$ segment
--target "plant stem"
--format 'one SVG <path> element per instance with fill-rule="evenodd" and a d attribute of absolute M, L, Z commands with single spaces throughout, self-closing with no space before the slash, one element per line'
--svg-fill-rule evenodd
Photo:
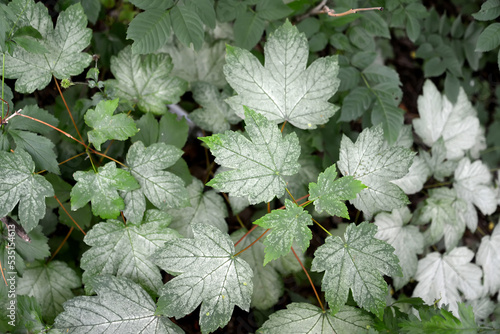
<path fill-rule="evenodd" d="M 256 229 L 258 225 L 254 225 L 251 229 L 244 234 L 235 244 L 234 246 L 236 247 L 242 240 L 254 230 Z"/>
<path fill-rule="evenodd" d="M 332 234 L 318 222 L 313 218 L 312 219 L 315 224 L 316 224 L 322 229 L 330 236 L 332 236 Z"/>
<path fill-rule="evenodd" d="M 242 253 L 248 249 L 252 246 L 266 234 L 270 229 L 268 229 L 264 231 L 261 235 L 262 236 L 260 236 L 248 246 L 240 251 L 233 256 L 235 257 Z"/>
<path fill-rule="evenodd" d="M 74 227 L 71 227 L 64 239 L 54 253 L 51 257 L 47 262 L 48 263 L 55 257 L 66 242 L 69 237 L 74 229 Z"/>
<path fill-rule="evenodd" d="M 63 210 L 73 222 L 79 229 L 85 236 L 86 234 L 83 230 L 73 218 L 66 209 L 57 197 L 55 194 L 54 197 L 59 204 L 60 206 Z"/>
<path fill-rule="evenodd" d="M 293 247 L 291 247 L 291 249 L 295 257 L 299 263 L 307 277 L 312 287 L 316 297 L 322 310 L 325 311 L 323 304 L 320 299 L 319 296 L 310 276 L 302 263 L 300 259 L 295 252 Z"/>
<path fill-rule="evenodd" d="M 54 76 L 53 77 L 54 79 L 59 93 L 67 110 L 69 115 L 71 119 L 75 129 L 82 142 L 83 142 L 83 138 L 80 133 L 77 126 L 75 121 L 69 108 L 63 95 L 59 85 L 58 82 L 57 78 Z M 88 146 L 86 144 L 82 144 L 86 147 Z"/>

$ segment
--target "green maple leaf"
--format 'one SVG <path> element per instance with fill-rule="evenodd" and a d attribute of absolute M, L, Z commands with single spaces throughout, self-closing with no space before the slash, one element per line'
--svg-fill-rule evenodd
<path fill-rule="evenodd" d="M 404 206 L 410 202 L 404 192 L 397 186 L 389 181 L 398 179 L 406 175 L 412 163 L 415 153 L 403 147 L 387 147 L 384 141 L 382 128 L 379 126 L 363 130 L 354 144 L 345 134 L 341 140 L 340 157 L 338 164 L 339 169 L 344 176 L 351 176 L 355 179 L 360 181 L 368 187 L 361 191 L 351 203 L 358 209 L 363 211 L 365 215 L 370 216 L 379 211 L 389 211 Z"/>
<path fill-rule="evenodd" d="M 111 71 L 117 80 L 106 80 L 106 87 L 111 90 L 111 95 L 131 102 L 137 105 L 140 110 L 144 112 L 152 112 L 156 114 L 164 114 L 167 110 L 167 104 L 173 104 L 178 102 L 181 96 L 187 88 L 187 82 L 169 74 L 173 67 L 170 56 L 166 54 L 151 54 L 145 55 L 133 54 L 132 49 L 129 45 L 121 51 L 118 55 L 111 58 Z"/>
<path fill-rule="evenodd" d="M 274 31 L 268 39 L 264 50 L 266 66 L 262 66 L 258 59 L 246 50 L 235 47 L 227 46 L 226 64 L 224 68 L 225 78 L 239 95 L 229 98 L 227 101 L 240 117 L 244 117 L 242 105 L 245 105 L 263 115 L 271 121 L 280 122 L 287 121 L 298 128 L 307 129 L 314 129 L 317 125 L 326 123 L 333 114 L 339 109 L 328 101 L 336 92 L 340 82 L 337 77 L 339 70 L 337 56 L 320 58 L 315 61 L 306 69 L 309 52 L 307 39 L 305 34 L 298 33 L 298 29 L 287 20 L 282 26 Z"/>
<path fill-rule="evenodd" d="M 45 197 L 53 196 L 54 192 L 52 186 L 43 176 L 34 174 L 35 165 L 30 155 L 21 149 L 15 151 L 15 153 L 11 153 L 0 151 L 0 217 L 3 217 L 10 213 L 19 202 L 18 212 L 21 226 L 28 232 L 37 226 L 39 220 L 45 216 L 46 210 Z"/>
<path fill-rule="evenodd" d="M 292 333 L 318 333 L 322 334 L 333 333 L 364 333 L 368 327 L 372 324 L 372 320 L 370 316 L 362 311 L 353 307 L 347 306 L 343 306 L 337 313 L 333 314 L 328 310 L 326 312 L 314 305 L 303 303 L 292 303 L 287 305 L 287 309 L 278 311 L 270 315 L 269 318 L 257 332 L 257 334 Z"/>
<path fill-rule="evenodd" d="M 233 243 L 227 234 L 220 232 L 217 228 L 204 224 L 193 224 L 194 239 L 175 239 L 156 252 L 153 257 L 156 264 L 166 271 L 177 276 L 171 280 L 159 291 L 160 296 L 157 312 L 172 317 L 180 318 L 194 311 L 201 302 L 200 318 L 199 323 L 203 333 L 211 332 L 226 325 L 230 320 L 235 304 L 247 311 L 249 310 L 253 286 L 252 279 L 253 273 L 249 265 L 243 260 L 234 256 L 235 252 Z"/>
<path fill-rule="evenodd" d="M 125 140 L 134 135 L 138 132 L 137 128 L 133 119 L 124 114 L 112 115 L 118 106 L 118 99 L 113 99 L 115 100 L 101 101 L 97 104 L 96 109 L 89 109 L 85 115 L 85 123 L 95 129 L 88 132 L 89 141 L 99 150 L 101 149 L 101 144 L 112 139 Z"/>
<path fill-rule="evenodd" d="M 146 291 L 129 279 L 122 277 L 115 277 L 108 275 L 102 275 L 92 279 L 90 283 L 99 296 L 78 296 L 64 303 L 64 312 L 60 313 L 55 320 L 54 327 L 61 332 L 82 333 L 101 333 L 108 332 L 135 333 L 180 334 L 185 333 L 167 318 L 156 314 L 156 305 Z"/>
<path fill-rule="evenodd" d="M 16 294 L 23 295 L 34 296 L 42 308 L 42 314 L 44 318 L 51 322 L 63 309 L 62 304 L 74 296 L 71 290 L 81 287 L 81 282 L 80 278 L 73 269 L 69 267 L 66 263 L 59 261 L 52 261 L 47 264 L 43 261 L 38 261 L 30 264 L 17 284 Z"/>
<path fill-rule="evenodd" d="M 123 199 L 118 195 L 118 190 L 132 190 L 136 189 L 140 186 L 135 179 L 126 171 L 121 169 L 117 169 L 115 162 L 110 162 L 103 166 L 98 168 L 98 174 L 91 170 L 86 172 L 78 171 L 74 173 L 74 177 L 77 182 L 71 191 L 71 209 L 76 210 L 82 207 L 90 201 L 92 204 L 92 211 L 94 215 L 99 216 L 105 219 L 116 218 L 125 207 Z"/>
<path fill-rule="evenodd" d="M 284 194 L 286 183 L 283 177 L 287 175 L 293 175 L 298 172 L 300 166 L 297 161 L 300 154 L 300 148 L 297 136 L 293 132 L 283 138 L 277 126 L 269 121 L 263 116 L 250 109 L 246 108 L 245 113 L 246 130 L 248 137 L 236 132 L 228 131 L 223 134 L 217 134 L 209 137 L 199 138 L 208 145 L 217 163 L 232 170 L 219 173 L 207 184 L 235 196 L 247 197 L 251 205 L 263 202 L 268 202 L 276 196 L 280 197 Z"/>
<path fill-rule="evenodd" d="M 312 264 L 312 271 L 325 271 L 322 283 L 322 290 L 326 292 L 325 298 L 334 314 L 347 302 L 350 289 L 355 301 L 362 307 L 382 318 L 383 312 L 386 305 L 387 284 L 383 279 L 382 274 L 393 276 L 402 276 L 398 258 L 394 253 L 394 248 L 385 242 L 377 239 L 374 236 L 377 231 L 377 226 L 364 222 L 357 226 L 350 224 L 344 235 L 345 242 L 339 237 L 328 237 L 323 245 L 316 250 Z"/>
<path fill-rule="evenodd" d="M 225 92 L 219 93 L 217 87 L 211 84 L 204 82 L 197 82 L 192 85 L 193 97 L 196 102 L 200 104 L 202 108 L 198 108 L 189 114 L 190 119 L 203 129 L 215 133 L 223 132 L 230 129 L 231 124 L 236 124 L 242 119 L 234 113 L 234 112 L 224 100 L 230 95 Z"/>
<path fill-rule="evenodd" d="M 86 28 L 87 20 L 82 7 L 79 3 L 69 7 L 59 14 L 55 30 L 47 8 L 40 2 L 36 3 L 32 0 L 15 0 L 9 6 L 14 14 L 18 17 L 17 26 L 31 26 L 37 30 L 43 38 L 37 42 L 49 52 L 41 53 L 31 53 L 20 47 L 15 48 L 12 55 L 5 53 L 5 74 L 7 78 L 17 79 L 15 87 L 19 93 L 31 93 L 35 90 L 45 88 L 51 80 L 52 76 L 61 79 L 80 74 L 89 64 L 92 58 L 89 54 L 80 52 L 89 45 L 92 35 L 91 29 Z"/>
<path fill-rule="evenodd" d="M 146 207 L 145 197 L 159 209 L 165 209 L 183 207 L 188 204 L 188 195 L 182 179 L 174 174 L 164 170 L 174 164 L 182 155 L 183 151 L 173 146 L 162 143 L 153 144 L 146 148 L 142 142 L 138 141 L 131 146 L 127 154 L 127 163 L 131 174 L 137 181 L 142 186 L 138 189 L 125 193 L 126 210 L 124 212 L 127 218 L 135 222 L 141 221 Z"/>
<path fill-rule="evenodd" d="M 110 220 L 93 226 L 84 238 L 84 242 L 92 247 L 83 254 L 81 261 L 81 268 L 85 270 L 82 278 L 84 284 L 97 275 L 110 274 L 129 278 L 140 285 L 150 293 L 155 294 L 163 284 L 159 268 L 148 258 L 165 243 L 179 236 L 176 232 L 168 227 L 169 221 L 147 223 L 137 226 L 130 224 L 126 225 L 116 220 Z"/>
<path fill-rule="evenodd" d="M 326 169 L 324 172 L 319 174 L 318 179 L 318 183 L 309 183 L 309 200 L 314 202 L 316 210 L 320 213 L 324 211 L 333 216 L 337 216 L 349 219 L 347 208 L 344 203 L 345 200 L 353 200 L 359 192 L 366 188 L 359 180 L 355 180 L 352 176 L 345 176 L 336 180 L 337 174 L 335 164 Z"/>
<path fill-rule="evenodd" d="M 271 229 L 263 243 L 266 244 L 264 266 L 270 261 L 276 259 L 289 253 L 294 241 L 298 244 L 303 253 L 309 246 L 309 242 L 312 237 L 312 233 L 307 226 L 313 224 L 312 218 L 303 208 L 298 206 L 286 198 L 285 202 L 286 210 L 274 210 L 253 223 L 267 229 Z"/>

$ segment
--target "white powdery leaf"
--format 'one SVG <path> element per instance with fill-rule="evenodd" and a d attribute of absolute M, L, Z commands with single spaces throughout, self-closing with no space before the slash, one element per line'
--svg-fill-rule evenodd
<path fill-rule="evenodd" d="M 443 182 L 445 178 L 453 174 L 453 173 L 456 168 L 457 162 L 454 160 L 446 160 L 446 149 L 444 141 L 441 137 L 433 144 L 431 148 L 432 154 L 424 150 L 420 150 L 419 155 L 424 159 L 430 170 L 430 175 L 428 176 L 433 176 L 437 180 Z"/>
<path fill-rule="evenodd" d="M 377 126 L 372 128 L 367 128 L 361 132 L 354 144 L 348 137 L 344 135 L 341 142 L 340 157 L 338 164 L 338 168 L 344 176 L 351 175 L 368 187 L 361 191 L 354 200 L 350 201 L 356 208 L 363 211 L 366 216 L 370 216 L 380 211 L 389 211 L 403 206 L 409 203 L 408 199 L 404 192 L 396 185 L 390 182 L 406 175 L 412 162 L 415 153 L 402 147 L 385 147 L 382 127 Z"/>
<path fill-rule="evenodd" d="M 418 97 L 418 107 L 420 118 L 414 120 L 413 124 L 415 131 L 422 139 L 426 145 L 431 147 L 441 136 L 444 140 L 447 152 L 447 159 L 458 159 L 464 156 L 465 151 L 472 149 L 476 144 L 476 140 L 480 140 L 480 125 L 475 110 L 467 97 L 465 91 L 461 87 L 455 104 L 453 104 L 447 99 L 445 95 L 441 95 L 431 80 L 427 80 L 424 85 L 423 90 L 423 95 Z"/>
<path fill-rule="evenodd" d="M 457 196 L 468 203 L 476 205 L 480 209 L 483 214 L 488 215 L 494 213 L 498 205 L 496 197 L 496 194 L 492 185 L 492 176 L 487 166 L 479 160 L 472 163 L 468 158 L 465 158 L 460 161 L 454 174 L 455 178 L 453 185 L 457 193 Z M 475 232 L 477 225 L 477 217 L 474 222 L 468 222 L 468 228 Z"/>
<path fill-rule="evenodd" d="M 234 256 L 235 252 L 234 245 L 227 233 L 223 233 L 214 227 L 206 224 L 195 224 L 193 227 L 194 239 L 178 239 L 168 243 L 153 255 L 154 262 L 167 272 L 176 276 L 165 284 L 159 291 L 160 296 L 157 312 L 172 317 L 180 318 L 194 311 L 201 302 L 200 315 L 200 326 L 202 333 L 211 332 L 226 325 L 230 320 L 235 305 L 248 312 L 250 306 L 253 284 L 252 280 L 253 272 L 250 266 L 243 259 Z"/>
<path fill-rule="evenodd" d="M 185 332 L 165 316 L 156 314 L 156 306 L 149 294 L 138 285 L 126 278 L 107 275 L 101 275 L 93 279 L 90 283 L 98 296 L 78 296 L 64 303 L 64 311 L 57 316 L 54 327 L 63 333 L 87 334 L 110 333 L 144 333 L 167 334 L 181 334 Z"/>
<path fill-rule="evenodd" d="M 422 189 L 430 174 L 430 170 L 424 159 L 418 155 L 417 155 L 409 169 L 408 174 L 398 180 L 390 181 L 394 184 L 398 186 L 407 194 L 414 194 L 418 192 Z"/>
<path fill-rule="evenodd" d="M 172 222 L 169 227 L 175 229 L 184 236 L 189 238 L 193 237 L 192 225 L 196 223 L 208 224 L 216 227 L 223 232 L 228 232 L 228 227 L 225 219 L 228 215 L 225 203 L 221 196 L 217 194 L 214 190 L 203 192 L 204 185 L 200 180 L 193 178 L 192 183 L 186 188 L 189 195 L 190 206 L 179 209 L 172 209 L 167 211 L 172 217 Z"/>
<path fill-rule="evenodd" d="M 491 236 L 486 236 L 482 238 L 476 257 L 476 263 L 482 266 L 484 274 L 484 285 L 492 296 L 495 293 L 500 290 L 500 224 L 497 224 Z"/>
<path fill-rule="evenodd" d="M 238 255 L 249 264 L 253 271 L 253 277 L 252 279 L 254 287 L 252 297 L 251 307 L 255 307 L 261 310 L 269 309 L 279 302 L 279 298 L 283 295 L 284 289 L 284 285 L 283 280 L 274 265 L 279 261 L 271 261 L 268 265 L 264 266 L 264 245 L 260 240 L 255 243 L 246 251 Z M 239 252 L 254 242 L 265 230 L 259 227 L 253 231 L 248 235 L 235 247 L 235 251 Z M 231 234 L 231 239 L 236 243 L 245 233 L 247 229 L 241 229 Z M 294 259 L 296 263 L 298 261 Z"/>
<path fill-rule="evenodd" d="M 262 66 L 258 59 L 246 50 L 235 47 L 228 46 L 224 73 L 228 82 L 238 94 L 226 100 L 240 117 L 244 117 L 243 105 L 248 107 L 263 115 L 271 121 L 280 122 L 287 121 L 300 129 L 314 129 L 317 125 L 326 123 L 337 111 L 338 107 L 328 102 L 338 89 L 340 81 L 337 77 L 339 70 L 338 61 L 336 56 L 323 57 L 316 60 L 306 69 L 309 52 L 306 35 L 301 33 L 287 20 L 284 25 L 277 29 L 270 35 L 264 48 L 265 60 L 265 66 Z"/>
<path fill-rule="evenodd" d="M 458 247 L 453 249 L 450 253 L 443 255 L 437 252 L 430 253 L 423 259 L 419 261 L 415 279 L 419 282 L 413 291 L 413 296 L 422 298 L 428 304 L 432 304 L 438 299 L 438 306 L 449 305 L 449 309 L 458 315 L 458 307 L 457 303 L 462 301 L 459 291 L 463 293 L 466 299 L 470 300 L 480 298 L 483 288 L 481 283 L 482 271 L 478 266 L 470 262 L 474 256 L 474 253 L 466 247 Z"/>
<path fill-rule="evenodd" d="M 272 334 L 279 333 L 296 334 L 309 333 L 320 334 L 361 333 L 366 332 L 366 328 L 369 328 L 372 323 L 372 319 L 365 313 L 358 309 L 348 306 L 343 306 L 340 311 L 332 315 L 331 310 L 324 311 L 318 307 L 307 303 L 292 303 L 287 305 L 287 309 L 278 311 L 270 315 L 269 318 L 257 332 L 259 334 Z"/>
<path fill-rule="evenodd" d="M 47 53 L 31 53 L 20 47 L 14 48 L 13 54 L 5 53 L 5 78 L 17 78 L 16 85 L 16 91 L 23 93 L 31 93 L 35 90 L 45 88 L 51 80 L 53 74 L 56 78 L 61 79 L 80 74 L 88 65 L 92 59 L 90 55 L 81 51 L 89 45 L 92 37 L 92 30 L 87 28 L 87 20 L 82 7 L 79 3 L 69 7 L 59 15 L 55 29 L 46 7 L 40 2 L 36 3 L 32 0 L 27 1 L 13 1 L 8 7 L 20 18 L 16 23 L 18 27 L 31 26 L 39 31 L 43 38 L 39 42 L 47 51 Z"/>
<path fill-rule="evenodd" d="M 383 212 L 376 215 L 374 223 L 378 228 L 375 237 L 388 243 L 394 247 L 395 253 L 399 259 L 403 274 L 403 277 L 393 277 L 395 289 L 399 289 L 409 282 L 414 275 L 417 269 L 418 260 L 417 255 L 423 253 L 424 243 L 424 239 L 417 226 L 408 225 L 411 218 L 411 214 L 408 208 L 404 208 L 393 210 L 391 214 Z"/>

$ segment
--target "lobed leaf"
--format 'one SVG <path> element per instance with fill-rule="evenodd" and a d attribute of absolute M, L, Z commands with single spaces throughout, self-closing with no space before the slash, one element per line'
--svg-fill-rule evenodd
<path fill-rule="evenodd" d="M 162 269 L 176 276 L 171 280 L 159 291 L 158 312 L 173 317 L 180 318 L 194 311 L 201 302 L 199 325 L 203 333 L 212 332 L 228 323 L 235 305 L 248 312 L 253 288 L 252 278 L 253 274 L 249 265 L 243 260 L 234 256 L 234 246 L 228 235 L 224 234 L 214 227 L 204 224 L 193 224 L 194 239 L 183 239 L 173 240 L 155 253 L 153 259 Z"/>
<path fill-rule="evenodd" d="M 282 196 L 287 185 L 282 176 L 293 175 L 298 172 L 300 166 L 297 162 L 300 152 L 300 147 L 295 133 L 290 134 L 283 138 L 278 128 L 263 116 L 250 109 L 245 108 L 246 126 L 247 137 L 235 132 L 228 131 L 223 134 L 217 134 L 209 137 L 199 138 L 208 145 L 218 164 L 233 169 L 218 174 L 207 184 L 222 191 L 227 192 L 234 196 L 243 196 L 248 198 L 251 205 L 262 202 L 268 202 L 276 196 Z"/>
<path fill-rule="evenodd" d="M 348 298 L 350 289 L 354 299 L 359 306 L 373 313 L 381 319 L 386 305 L 387 284 L 382 277 L 382 274 L 393 276 L 402 276 L 398 258 L 394 253 L 394 248 L 385 242 L 374 238 L 378 227 L 365 221 L 357 226 L 349 224 L 344 236 L 345 242 L 339 237 L 327 237 L 324 244 L 316 250 L 311 269 L 318 272 L 325 271 L 322 283 L 322 290 L 326 293 L 325 297 L 334 315 L 344 306 Z"/>

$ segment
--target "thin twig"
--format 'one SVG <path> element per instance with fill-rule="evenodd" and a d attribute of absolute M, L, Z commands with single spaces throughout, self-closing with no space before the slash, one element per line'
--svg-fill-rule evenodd
<path fill-rule="evenodd" d="M 320 3 L 308 12 L 305 14 L 297 17 L 296 20 L 298 22 L 310 16 L 316 15 L 322 13 L 322 10 L 325 6 L 327 2 L 327 0 L 322 0 Z"/>

